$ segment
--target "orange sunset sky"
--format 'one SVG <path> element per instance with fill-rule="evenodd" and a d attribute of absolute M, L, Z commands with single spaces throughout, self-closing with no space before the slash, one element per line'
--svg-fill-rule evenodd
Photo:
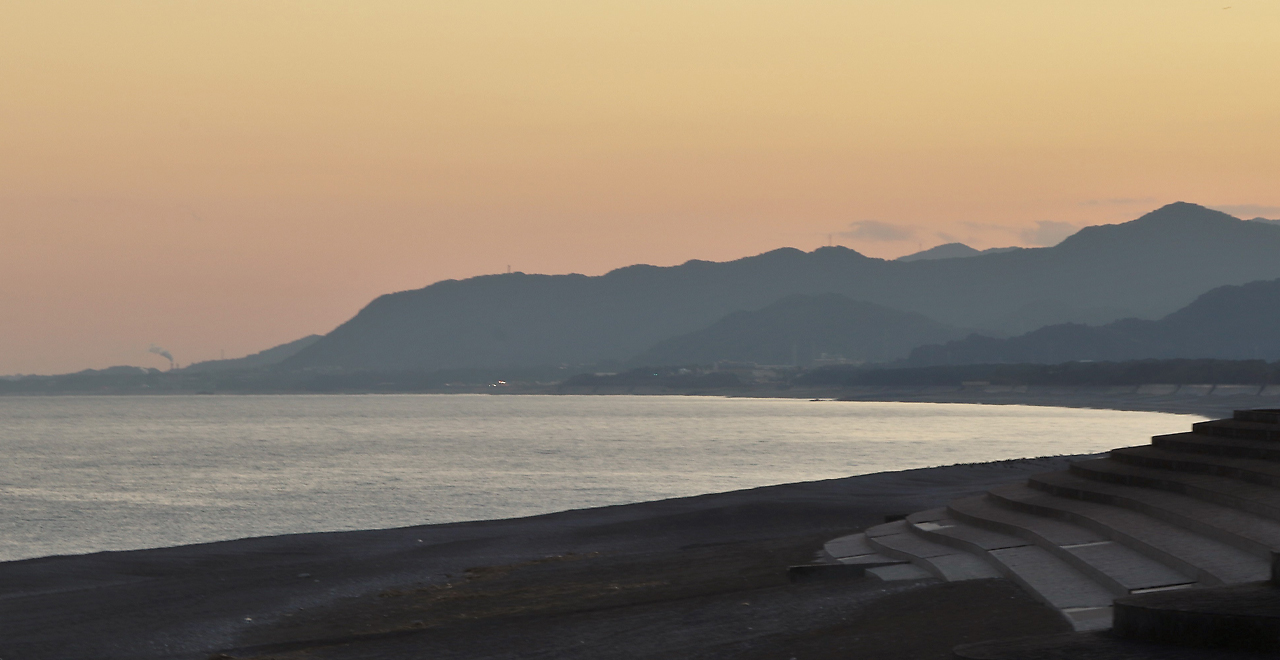
<path fill-rule="evenodd" d="M 146 348 L 154 341 L 182 362 L 243 355 L 338 325 L 378 294 L 499 271 L 599 274 L 629 264 L 733 259 L 784 246 L 812 249 L 831 241 L 886 259 L 957 239 L 976 247 L 1053 244 L 1078 226 L 1126 221 L 1168 202 L 1185 199 L 1247 217 L 1280 217 L 1280 3 L 1273 0 L 1018 1 L 616 0 L 101 1 L 17 0 L 0 6 L 0 374 L 64 372 L 120 364 L 168 366 Z"/>

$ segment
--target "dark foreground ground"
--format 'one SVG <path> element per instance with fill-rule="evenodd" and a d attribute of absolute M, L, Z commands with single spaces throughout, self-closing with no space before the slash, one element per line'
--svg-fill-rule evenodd
<path fill-rule="evenodd" d="M 1062 620 L 1002 579 L 948 584 L 930 580 L 886 584 L 863 579 L 788 585 L 785 568 L 810 561 L 824 541 L 902 514 L 936 506 L 956 497 L 1065 466 L 1065 459 L 1034 459 L 879 474 L 517 519 L 359 532 L 283 536 L 162 549 L 37 559 L 0 564 L 0 659 L 288 658 L 293 659 L 721 658 L 874 659 L 948 658 L 951 646 L 968 641 L 1067 630 Z"/>

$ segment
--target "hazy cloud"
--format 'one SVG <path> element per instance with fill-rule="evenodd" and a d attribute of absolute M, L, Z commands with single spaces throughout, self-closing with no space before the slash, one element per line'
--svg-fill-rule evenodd
<path fill-rule="evenodd" d="M 897 225 L 871 220 L 851 222 L 847 231 L 838 232 L 838 237 L 877 242 L 889 242 L 910 240 L 915 237 L 916 228 L 906 225 Z"/>
<path fill-rule="evenodd" d="M 1216 205 L 1208 207 L 1234 216 L 1246 219 L 1251 219 L 1255 217 L 1264 217 L 1275 218 L 1280 217 L 1280 206 L 1252 204 L 1240 204 L 1236 205 Z"/>
<path fill-rule="evenodd" d="M 1066 238 L 1079 230 L 1078 226 L 1070 223 L 1058 221 L 1038 221 L 1035 227 L 1023 229 L 1018 232 L 1019 238 L 1026 243 L 1037 246 L 1051 246 L 1056 245 Z"/>

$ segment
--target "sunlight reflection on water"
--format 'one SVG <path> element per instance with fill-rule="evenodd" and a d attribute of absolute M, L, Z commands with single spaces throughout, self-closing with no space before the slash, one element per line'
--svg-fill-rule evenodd
<path fill-rule="evenodd" d="M 0 560 L 116 549 L 155 547 L 281 533 L 360 529 L 510 517 L 891 470 L 1044 455 L 1088 453 L 1147 442 L 1151 435 L 1183 431 L 1201 417 L 1158 413 L 960 404 L 813 402 L 801 400 L 657 396 L 503 396 L 466 395 L 272 396 L 0 397 L 0 507 Z"/>

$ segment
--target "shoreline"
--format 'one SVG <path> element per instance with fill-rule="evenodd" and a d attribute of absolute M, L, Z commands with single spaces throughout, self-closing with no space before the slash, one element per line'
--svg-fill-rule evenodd
<path fill-rule="evenodd" d="M 1071 387 L 1004 386 L 810 388 L 769 389 L 765 388 L 741 388 L 680 390 L 661 388 L 586 388 L 569 391 L 554 386 L 527 388 L 387 392 L 371 391 L 319 392 L 308 391 L 216 392 L 176 391 L 142 393 L 98 392 L 17 393 L 0 394 L 0 399 L 72 397 L 271 396 L 485 395 L 502 396 L 683 396 L 727 398 L 792 399 L 830 400 L 844 402 L 887 402 L 952 403 L 982 405 L 1016 405 L 1201 415 L 1207 417 L 1226 417 L 1235 409 L 1280 407 L 1280 395 L 1266 394 L 1213 393 L 1214 388 L 1235 386 L 1204 385 L 1198 394 L 1139 394 L 1140 386 L 1098 387 L 1089 386 Z"/>
<path fill-rule="evenodd" d="M 941 506 L 952 499 L 1062 468 L 1075 456 L 1058 456 L 887 472 L 514 518 L 371 530 L 269 536 L 163 548 L 35 558 L 0 563 L 0 657 L 120 660 L 158 658 L 352 659 L 359 658 L 515 658 L 532 643 L 547 657 L 586 658 L 610 656 L 625 646 L 636 657 L 768 658 L 805 648 L 809 658 L 861 657 L 871 659 L 903 657 L 903 644 L 923 644 L 910 657 L 945 658 L 956 644 L 1024 634 L 1058 632 L 1064 622 L 1004 580 L 982 580 L 960 585 L 928 580 L 891 585 L 863 580 L 787 585 L 786 566 L 812 561 L 823 542 L 899 515 Z M 841 400 L 1055 406 L 1213 415 L 1233 407 L 1258 407 L 1257 397 L 1141 397 L 1116 394 L 1011 391 L 863 392 L 853 399 L 846 390 Z M 926 611 L 936 635 L 927 640 L 911 639 L 914 628 L 903 622 Z M 792 392 L 790 398 L 814 398 L 815 392 Z M 876 616 L 891 611 L 903 619 Z"/>
<path fill-rule="evenodd" d="M 941 505 L 951 499 L 1064 466 L 1069 457 L 1050 457 L 881 473 L 510 519 L 375 530 L 264 537 L 168 548 L 47 557 L 0 564 L 0 657 L 111 659 L 243 657 L 367 657 L 356 650 L 387 647 L 377 657 L 503 658 L 524 642 L 517 636 L 492 635 L 492 628 L 567 626 L 625 636 L 637 630 L 637 617 L 662 630 L 689 632 L 689 608 L 699 603 L 726 616 L 673 644 L 712 644 L 704 657 L 745 657 L 741 643 L 788 648 L 812 634 L 843 634 L 841 621 L 870 613 L 882 598 L 899 598 L 908 611 L 945 590 L 943 583 L 787 585 L 786 566 L 811 561 L 825 540 L 882 522 L 884 518 Z M 1008 584 L 964 587 L 996 603 L 1015 602 L 1046 631 L 1061 623 Z M 964 606 L 939 613 L 955 620 L 956 644 L 998 632 L 978 625 Z M 557 658 L 608 656 L 598 648 L 585 650 L 556 634 L 543 641 Z M 661 637 L 638 636 L 626 643 L 650 648 L 654 657 L 668 657 L 676 649 Z M 464 637 L 490 650 L 444 648 Z M 738 620 L 742 601 L 761 604 L 748 620 Z M 473 638 L 478 627 L 491 632 Z"/>

